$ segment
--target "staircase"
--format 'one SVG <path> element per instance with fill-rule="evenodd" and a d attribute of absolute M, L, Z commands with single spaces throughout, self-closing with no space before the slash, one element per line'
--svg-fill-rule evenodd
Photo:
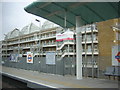
<path fill-rule="evenodd" d="M 73 52 L 71 52 L 70 51 L 68 52 L 68 51 L 66 51 L 66 49 L 64 50 L 64 47 L 69 44 L 69 45 L 74 45 L 74 42 L 71 41 L 71 42 L 70 41 L 68 42 L 68 41 L 63 42 L 61 45 L 57 48 L 57 51 L 60 51 L 60 53 L 58 54 L 60 57 L 58 58 L 58 60 L 62 60 L 64 57 L 68 55 L 74 55 L 74 53 Z M 61 50 L 61 51 L 60 50 Z"/>
<path fill-rule="evenodd" d="M 57 49 L 57 50 L 61 50 L 65 45 L 70 44 L 74 45 L 74 42 L 63 42 L 63 44 L 58 48 Z"/>

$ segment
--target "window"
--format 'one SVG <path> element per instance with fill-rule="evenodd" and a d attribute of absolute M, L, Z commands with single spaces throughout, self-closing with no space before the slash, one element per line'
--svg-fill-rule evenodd
<path fill-rule="evenodd" d="M 93 41 L 97 40 L 96 39 L 96 34 L 94 34 L 93 37 Z"/>
<path fill-rule="evenodd" d="M 98 51 L 98 46 L 96 45 L 94 45 L 94 50 L 95 52 Z"/>
<path fill-rule="evenodd" d="M 88 52 L 91 52 L 91 45 L 88 45 Z"/>
<path fill-rule="evenodd" d="M 91 41 L 91 35 L 87 35 L 87 41 Z"/>

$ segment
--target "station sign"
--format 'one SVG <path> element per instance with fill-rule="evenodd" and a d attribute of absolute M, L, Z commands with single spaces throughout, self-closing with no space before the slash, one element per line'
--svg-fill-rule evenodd
<path fill-rule="evenodd" d="M 116 45 L 117 46 L 113 46 L 112 49 L 112 66 L 119 66 L 120 64 L 120 49 L 119 51 L 120 46 Z"/>
<path fill-rule="evenodd" d="M 117 60 L 120 64 L 120 53 L 119 51 L 115 57 L 116 60 L 117 58 Z"/>
<path fill-rule="evenodd" d="M 33 63 L 33 53 L 29 52 L 27 52 L 27 63 Z"/>

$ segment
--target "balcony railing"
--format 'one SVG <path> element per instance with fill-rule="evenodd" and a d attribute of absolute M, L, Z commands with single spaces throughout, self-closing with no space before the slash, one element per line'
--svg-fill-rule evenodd
<path fill-rule="evenodd" d="M 47 36 L 43 36 L 42 35 L 41 40 L 45 39 L 56 38 L 56 35 L 49 35 Z"/>
<path fill-rule="evenodd" d="M 92 32 L 90 28 L 89 30 L 86 30 L 86 33 L 91 33 Z M 98 32 L 98 30 L 94 29 L 93 32 Z M 85 34 L 85 30 L 84 30 L 80 33 Z"/>
<path fill-rule="evenodd" d="M 56 46 L 56 42 L 52 42 L 54 43 L 43 43 L 42 46 L 45 47 L 52 46 Z"/>
<path fill-rule="evenodd" d="M 61 42 L 57 42 L 58 48 L 62 46 L 61 45 L 65 43 L 70 44 L 74 44 L 74 40 L 65 40 Z"/>

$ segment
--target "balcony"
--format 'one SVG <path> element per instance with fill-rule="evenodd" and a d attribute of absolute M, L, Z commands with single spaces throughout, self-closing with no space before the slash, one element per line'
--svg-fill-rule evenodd
<path fill-rule="evenodd" d="M 55 38 L 56 38 L 56 37 L 55 33 L 54 35 L 50 35 L 42 36 L 41 39 L 42 40 L 50 39 Z"/>
<path fill-rule="evenodd" d="M 2 56 L 7 56 L 5 55 L 10 56 L 10 54 L 9 54 L 2 54 Z"/>
<path fill-rule="evenodd" d="M 6 44 L 8 45 L 15 45 L 19 43 L 17 42 L 13 42 L 11 43 Z"/>
<path fill-rule="evenodd" d="M 93 52 L 94 55 L 98 55 L 99 53 L 97 50 Z M 91 51 L 88 52 L 87 50 L 86 54 L 88 55 L 92 55 L 92 51 L 90 52 Z M 85 52 L 82 52 L 83 55 L 85 55 Z"/>
<path fill-rule="evenodd" d="M 91 33 L 93 31 L 89 30 L 86 30 L 86 33 Z M 98 32 L 98 30 L 94 29 L 93 32 Z M 83 34 L 85 34 L 85 31 L 80 32 Z"/>
<path fill-rule="evenodd" d="M 85 33 L 86 30 L 86 33 L 91 33 L 91 29 L 93 29 L 93 32 L 98 32 L 96 25 L 97 24 L 93 24 L 89 25 L 83 26 L 81 30 L 82 30 L 82 33 Z"/>
<path fill-rule="evenodd" d="M 61 48 L 65 46 L 64 45 L 68 44 L 73 45 L 74 45 L 74 41 L 72 40 L 65 40 L 61 42 L 58 42 L 58 46 L 57 50 L 63 49 Z"/>
<path fill-rule="evenodd" d="M 13 50 L 13 48 L 9 48 L 6 50 Z"/>
<path fill-rule="evenodd" d="M 86 44 L 91 44 L 93 42 L 89 40 L 90 41 L 86 41 Z M 93 43 L 98 43 L 98 40 L 94 40 Z M 82 41 L 82 44 L 85 44 L 85 41 Z"/>
<path fill-rule="evenodd" d="M 16 46 L 12 47 L 7 47 L 7 49 L 6 48 L 2 48 L 2 51 L 6 50 L 15 50 L 13 49 L 17 50 L 20 48 L 18 46 L 14 47 Z"/>
<path fill-rule="evenodd" d="M 43 43 L 42 46 L 43 47 L 56 47 L 56 45 L 57 47 L 56 42 L 52 42 L 54 43 L 45 43 L 47 44 Z"/>
<path fill-rule="evenodd" d="M 86 40 L 86 44 L 88 44 L 92 43 L 92 40 L 90 36 L 87 36 Z M 94 35 L 93 38 L 93 43 L 98 43 L 98 39 L 96 35 Z M 83 37 L 82 42 L 82 44 L 85 44 L 85 37 Z"/>
<path fill-rule="evenodd" d="M 7 49 L 6 48 L 2 48 L 2 51 L 6 51 Z"/>
<path fill-rule="evenodd" d="M 27 47 L 23 47 L 23 49 L 30 49 L 30 46 L 25 46 Z"/>
<path fill-rule="evenodd" d="M 7 45 L 12 45 L 25 43 L 37 41 L 35 40 L 39 41 L 38 40 L 40 39 L 37 38 L 36 40 L 34 39 L 29 39 L 25 40 L 27 39 L 23 40 L 20 40 L 20 43 L 19 41 L 13 42 L 8 43 Z"/>
<path fill-rule="evenodd" d="M 26 41 L 28 40 L 24 40 L 19 42 L 22 43 L 34 42 L 36 40 L 30 40 Z"/>
<path fill-rule="evenodd" d="M 72 49 L 67 50 L 69 49 L 63 49 L 65 50 L 59 50 L 58 53 L 60 55 L 67 53 L 65 54 L 69 55 L 67 54 L 71 55 L 74 55 L 74 50 Z"/>
<path fill-rule="evenodd" d="M 6 46 L 5 42 L 4 45 L 2 42 L 2 46 Z"/>

